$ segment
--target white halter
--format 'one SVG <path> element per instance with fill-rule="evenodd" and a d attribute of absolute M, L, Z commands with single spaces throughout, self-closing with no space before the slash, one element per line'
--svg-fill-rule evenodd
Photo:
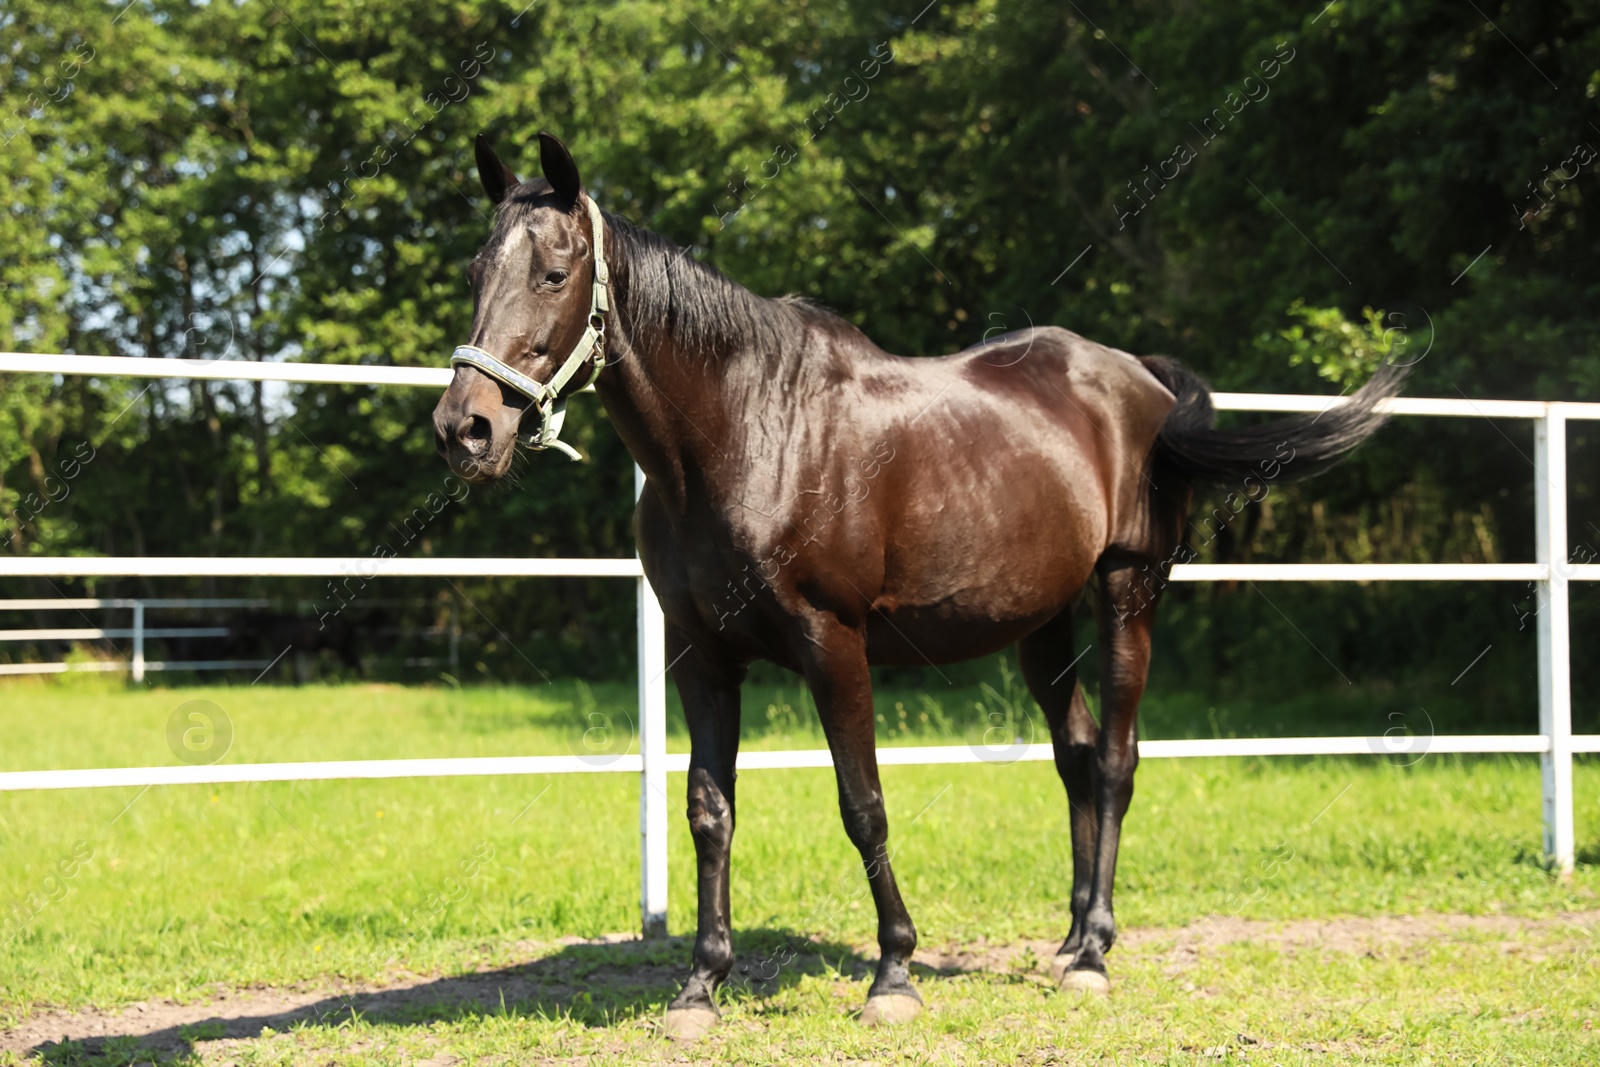
<path fill-rule="evenodd" d="M 604 225 L 600 211 L 592 198 L 585 198 L 591 220 L 594 257 L 594 277 L 590 311 L 584 334 L 571 353 L 547 383 L 535 381 L 483 349 L 468 345 L 456 347 L 451 358 L 451 366 L 470 365 L 527 397 L 535 404 L 540 420 L 538 428 L 523 439 L 532 450 L 558 449 L 575 460 L 583 459 L 578 451 L 558 438 L 564 420 L 566 399 L 558 395 L 593 353 L 594 361 L 590 376 L 581 388 L 593 384 L 604 366 L 604 341 L 605 315 L 610 311 L 608 294 L 609 272 L 604 256 Z"/>

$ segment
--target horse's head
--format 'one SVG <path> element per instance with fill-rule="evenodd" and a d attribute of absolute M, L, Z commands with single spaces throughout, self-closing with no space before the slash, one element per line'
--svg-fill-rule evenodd
<path fill-rule="evenodd" d="M 480 134 L 476 142 L 476 163 L 485 192 L 497 208 L 491 236 L 467 270 L 475 301 L 470 343 L 455 351 L 455 377 L 437 405 L 433 417 L 436 446 L 456 474 L 474 483 L 490 482 L 504 475 L 511 465 L 517 436 L 526 416 L 535 447 L 557 447 L 575 454 L 556 439 L 565 393 L 580 389 L 603 357 L 600 341 L 607 301 L 603 254 L 600 216 L 583 193 L 577 168 L 565 145 L 548 133 L 539 134 L 543 178 L 521 183 Z"/>

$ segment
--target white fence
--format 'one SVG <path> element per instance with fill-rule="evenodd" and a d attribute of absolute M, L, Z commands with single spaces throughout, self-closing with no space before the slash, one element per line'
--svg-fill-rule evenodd
<path fill-rule="evenodd" d="M 626 577 L 638 582 L 639 752 L 601 760 L 577 756 L 453 758 L 0 772 L 0 790 L 76 788 L 299 780 L 615 772 L 640 774 L 641 902 L 645 934 L 664 932 L 666 915 L 667 772 L 687 770 L 688 756 L 665 753 L 666 672 L 663 617 L 636 559 L 86 557 L 0 557 L 0 578 L 114 576 L 383 576 Z M 1525 735 L 1443 735 L 1419 740 L 1430 753 L 1536 753 L 1541 755 L 1546 853 L 1555 869 L 1569 872 L 1575 860 L 1573 754 L 1600 752 L 1600 735 L 1572 735 L 1568 590 L 1572 580 L 1600 580 L 1600 565 L 1572 565 L 1567 554 L 1566 421 L 1600 418 L 1600 404 L 1396 398 L 1386 408 L 1397 415 L 1528 419 L 1534 422 L 1537 559 L 1530 564 L 1175 565 L 1173 581 L 1484 581 L 1536 583 L 1540 733 Z M 0 372 L 445 387 L 453 376 L 450 370 L 364 366 L 179 360 L 0 353 Z M 1143 758 L 1298 755 L 1361 755 L 1408 751 L 1419 739 L 1360 736 L 1141 741 Z M 877 755 L 883 766 L 1053 760 L 1047 743 L 992 748 L 965 746 L 883 748 Z M 1315 413 L 1343 401 L 1327 397 L 1219 393 L 1213 398 L 1219 410 Z M 739 769 L 830 767 L 827 750 L 740 753 Z"/>
<path fill-rule="evenodd" d="M 134 682 L 144 682 L 147 673 L 173 671 L 266 670 L 278 661 L 257 659 L 147 660 L 147 639 L 198 638 L 228 638 L 237 636 L 235 629 L 227 626 L 147 626 L 149 610 L 195 610 L 266 607 L 274 602 L 264 598 L 61 598 L 51 599 L 0 599 L 0 612 L 72 612 L 83 618 L 87 610 L 125 609 L 131 612 L 129 627 L 42 627 L 0 630 L 0 643 L 82 642 L 130 639 L 129 654 L 109 659 L 0 663 L 0 676 L 64 674 L 69 672 L 128 673 Z M 452 604 L 449 627 L 380 629 L 375 632 L 411 636 L 444 636 L 449 644 L 445 661 L 452 672 L 456 671 L 461 633 Z M 408 657 L 403 660 L 406 666 L 430 666 L 439 662 L 433 657 Z M 303 613 L 312 609 L 313 601 L 301 600 L 297 608 Z"/>
<path fill-rule="evenodd" d="M 85 641 L 132 639 L 131 654 L 123 660 L 60 661 L 0 663 L 0 676 L 57 674 L 71 672 L 129 673 L 133 681 L 143 682 L 147 672 L 264 669 L 270 665 L 268 661 L 227 660 L 148 661 L 145 654 L 147 638 L 223 638 L 231 634 L 227 627 L 147 627 L 146 610 L 176 608 L 196 609 L 258 606 L 269 602 L 261 599 L 217 598 L 179 599 L 151 598 L 141 599 L 57 598 L 0 600 L 0 612 L 48 612 L 123 609 L 131 611 L 129 628 L 67 627 L 0 630 L 0 642 Z"/>

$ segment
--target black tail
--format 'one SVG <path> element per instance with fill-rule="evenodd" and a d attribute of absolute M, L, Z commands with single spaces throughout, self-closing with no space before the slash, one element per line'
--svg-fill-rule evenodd
<path fill-rule="evenodd" d="M 1176 396 L 1177 403 L 1161 427 L 1156 448 L 1159 469 L 1166 468 L 1191 485 L 1239 485 L 1246 477 L 1298 480 L 1327 471 L 1379 429 L 1389 416 L 1376 410 L 1380 401 L 1399 394 L 1408 369 L 1387 362 L 1345 403 L 1318 414 L 1301 414 L 1265 423 L 1228 429 L 1216 429 L 1210 387 L 1199 375 L 1168 356 L 1142 357 L 1142 364 Z"/>

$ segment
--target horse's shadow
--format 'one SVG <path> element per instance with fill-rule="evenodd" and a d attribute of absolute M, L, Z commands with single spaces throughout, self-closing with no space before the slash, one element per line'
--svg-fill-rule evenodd
<path fill-rule="evenodd" d="M 561 1016 L 585 1026 L 602 1027 L 659 1015 L 687 975 L 692 947 L 691 938 L 677 937 L 659 940 L 614 940 L 573 943 L 526 963 L 500 969 L 315 996 L 238 994 L 232 1007 L 226 1001 L 184 1014 L 184 1020 L 157 1030 L 120 1023 L 137 1017 L 117 1016 L 103 1033 L 77 1040 L 43 1041 L 28 1050 L 45 1063 L 65 1067 L 146 1062 L 199 1063 L 197 1046 L 206 1041 L 258 1037 L 265 1027 L 280 1033 L 297 1026 L 334 1026 L 354 1018 L 391 1025 L 425 1026 L 436 1022 L 505 1015 Z M 766 928 L 736 933 L 737 958 L 721 998 L 766 998 L 810 975 L 835 975 L 858 981 L 872 975 L 877 959 L 839 942 L 817 939 L 791 930 Z M 926 974 L 943 973 L 913 965 Z"/>

